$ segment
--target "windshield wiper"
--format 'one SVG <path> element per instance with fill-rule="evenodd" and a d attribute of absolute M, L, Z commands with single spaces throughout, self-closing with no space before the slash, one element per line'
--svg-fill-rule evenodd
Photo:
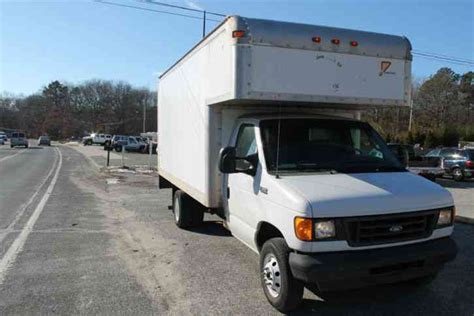
<path fill-rule="evenodd" d="M 299 162 L 295 164 L 297 165 L 296 166 L 295 170 L 301 171 L 314 172 L 328 172 L 332 174 L 338 173 L 337 172 L 337 170 L 328 166 L 321 165 L 316 163 Z"/>
<path fill-rule="evenodd" d="M 360 162 L 356 163 L 353 163 L 345 164 L 340 167 L 340 169 L 345 170 L 350 170 L 354 172 L 398 172 L 407 171 L 406 169 L 395 166 L 384 164 L 370 164 L 367 162 L 358 163 Z"/>

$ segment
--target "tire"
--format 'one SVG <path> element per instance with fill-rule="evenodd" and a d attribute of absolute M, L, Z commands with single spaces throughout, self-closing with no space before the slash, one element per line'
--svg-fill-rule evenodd
<path fill-rule="evenodd" d="M 185 228 L 194 227 L 202 224 L 204 212 L 202 206 L 188 195 L 180 190 L 176 190 L 173 200 L 173 211 L 174 215 L 175 223 L 179 228 Z"/>
<path fill-rule="evenodd" d="M 28 147 L 28 145 L 25 145 L 25 149 L 29 148 Z"/>
<path fill-rule="evenodd" d="M 283 238 L 273 238 L 265 242 L 260 253 L 260 268 L 261 282 L 265 296 L 271 305 L 281 312 L 286 313 L 298 307 L 302 301 L 304 289 L 304 283 L 294 278 L 289 265 L 289 256 L 290 250 Z"/>
<path fill-rule="evenodd" d="M 462 181 L 464 177 L 463 173 L 461 169 L 456 167 L 452 169 L 452 174 L 455 181 Z"/>
<path fill-rule="evenodd" d="M 115 151 L 117 152 L 121 152 L 122 150 L 122 146 L 115 146 Z"/>
<path fill-rule="evenodd" d="M 10 148 L 14 148 L 14 146 L 12 145 L 10 145 Z"/>

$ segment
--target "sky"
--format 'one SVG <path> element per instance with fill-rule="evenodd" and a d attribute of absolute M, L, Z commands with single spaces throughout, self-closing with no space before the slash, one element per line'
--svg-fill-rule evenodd
<path fill-rule="evenodd" d="M 51 81 L 58 80 L 75 84 L 91 79 L 124 80 L 138 87 L 145 87 L 155 90 L 159 74 L 163 72 L 200 40 L 202 35 L 202 22 L 198 20 L 107 5 L 98 2 L 82 0 L 70 1 L 22 1 L 0 0 L 0 93 L 5 92 L 25 95 L 39 91 Z M 168 3 L 193 8 L 202 8 L 208 11 L 252 17 L 354 29 L 407 36 L 416 50 L 474 60 L 474 0 L 310 0 L 160 0 Z M 413 76 L 418 79 L 426 78 L 442 67 L 449 67 L 459 74 L 474 70 L 472 66 L 464 66 L 414 57 L 412 68 Z M 151 9 L 191 14 L 133 0 L 106 0 L 128 5 L 146 7 Z M 211 31 L 218 23 L 208 21 L 207 32 Z"/>

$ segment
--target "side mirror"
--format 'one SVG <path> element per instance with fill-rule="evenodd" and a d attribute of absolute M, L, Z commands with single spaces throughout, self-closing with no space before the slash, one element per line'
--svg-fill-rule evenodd
<path fill-rule="evenodd" d="M 226 174 L 239 173 L 244 173 L 255 177 L 258 164 L 258 154 L 254 154 L 243 157 L 236 157 L 236 151 L 235 147 L 226 147 L 221 150 L 219 156 L 219 169 L 222 173 Z"/>
<path fill-rule="evenodd" d="M 407 149 L 398 147 L 400 148 L 392 148 L 392 151 L 401 164 L 405 167 L 409 166 L 408 165 L 409 159 L 409 154 Z"/>
<path fill-rule="evenodd" d="M 221 150 L 219 154 L 219 169 L 222 173 L 226 174 L 237 173 L 236 166 L 236 152 L 235 147 L 226 147 L 222 149 Z"/>

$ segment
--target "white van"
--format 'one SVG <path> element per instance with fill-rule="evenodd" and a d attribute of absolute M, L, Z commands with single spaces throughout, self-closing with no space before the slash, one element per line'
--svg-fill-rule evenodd
<path fill-rule="evenodd" d="M 406 171 L 378 134 L 369 124 L 360 121 L 361 111 L 368 108 L 390 106 L 406 106 L 410 104 L 411 48 L 409 41 L 404 37 L 325 27 L 234 17 L 227 19 L 161 76 L 159 84 L 158 153 L 160 188 L 172 188 L 172 202 L 176 224 L 183 228 L 201 224 L 205 210 L 219 215 L 233 235 L 260 255 L 260 278 L 267 300 L 280 311 L 288 312 L 301 302 L 305 283 L 315 283 L 321 291 L 430 278 L 436 275 L 445 263 L 456 258 L 456 245 L 451 238 L 455 209 L 450 193 L 438 185 Z"/>

